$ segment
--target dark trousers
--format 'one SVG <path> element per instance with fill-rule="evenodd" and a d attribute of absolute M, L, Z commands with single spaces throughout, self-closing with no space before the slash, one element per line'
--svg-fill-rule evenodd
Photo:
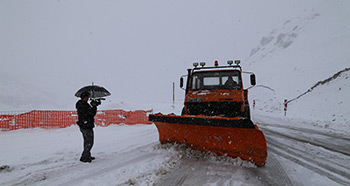
<path fill-rule="evenodd" d="M 82 159 L 90 158 L 91 156 L 91 152 L 90 152 L 93 146 L 94 142 L 94 134 L 93 129 L 81 129 L 80 127 L 80 132 L 81 130 L 82 134 L 84 142 L 84 148 L 83 152 L 81 156 Z"/>

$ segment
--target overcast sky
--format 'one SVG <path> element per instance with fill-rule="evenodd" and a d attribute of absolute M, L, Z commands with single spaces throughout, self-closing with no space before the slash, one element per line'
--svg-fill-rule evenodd
<path fill-rule="evenodd" d="M 246 59 L 252 50 L 271 29 L 282 25 L 286 18 L 296 17 L 308 2 L 271 0 L 263 1 L 224 0 L 220 1 L 204 0 L 184 1 L 144 0 L 130 1 L 88 1 L 82 0 L 70 1 L 66 0 L 50 1 L 44 0 L 24 1 L 1 0 L 0 5 L 0 76 L 7 78 L 16 78 L 26 83 L 30 83 L 52 92 L 59 92 L 56 96 L 66 99 L 75 93 L 77 89 L 92 82 L 104 86 L 112 92 L 112 96 L 121 100 L 133 100 L 137 102 L 146 102 L 152 100 L 171 101 L 172 82 L 178 83 L 179 77 L 186 73 L 186 69 L 191 67 L 194 61 L 207 61 L 210 65 L 215 59 L 225 64 L 227 59 Z M 182 90 L 177 89 L 179 96 L 183 96 Z"/>

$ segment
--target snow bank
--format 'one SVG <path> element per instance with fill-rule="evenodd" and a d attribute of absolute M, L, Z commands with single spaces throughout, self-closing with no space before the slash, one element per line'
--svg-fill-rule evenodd
<path fill-rule="evenodd" d="M 5 168 L 0 171 L 0 184 L 4 185 L 111 185 L 122 184 L 151 185 L 157 181 L 161 175 L 166 174 L 176 166 L 178 162 L 178 155 L 166 150 L 158 148 L 158 134 L 154 125 L 136 125 L 134 126 L 112 125 L 108 127 L 95 127 L 95 143 L 91 154 L 97 158 L 91 163 L 83 163 L 79 162 L 80 155 L 82 151 L 82 137 L 78 127 L 74 126 L 68 128 L 51 130 L 39 129 L 32 129 L 0 132 L 0 139 L 1 155 L 0 166 Z"/>

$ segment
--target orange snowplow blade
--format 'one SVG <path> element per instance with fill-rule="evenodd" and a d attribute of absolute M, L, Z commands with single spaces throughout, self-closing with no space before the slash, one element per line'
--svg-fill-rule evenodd
<path fill-rule="evenodd" d="M 209 151 L 221 155 L 226 154 L 231 157 L 240 157 L 241 159 L 250 161 L 254 163 L 258 166 L 264 166 L 266 161 L 267 153 L 266 141 L 263 133 L 248 119 L 241 119 L 240 117 L 232 118 L 217 117 L 195 116 L 185 115 L 181 116 L 171 115 L 153 114 L 149 116 L 149 120 L 154 122 L 159 132 L 159 139 L 162 144 L 171 142 L 184 143 L 192 148 L 207 152 Z"/>

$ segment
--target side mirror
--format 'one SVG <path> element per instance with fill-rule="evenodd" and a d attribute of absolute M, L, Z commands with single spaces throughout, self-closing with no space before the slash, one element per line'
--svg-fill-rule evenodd
<path fill-rule="evenodd" d="M 184 81 L 182 77 L 180 79 L 180 87 L 183 88 Z"/>
<path fill-rule="evenodd" d="M 256 79 L 255 74 L 251 74 L 250 77 L 251 85 L 254 85 L 252 86 L 256 85 Z"/>

